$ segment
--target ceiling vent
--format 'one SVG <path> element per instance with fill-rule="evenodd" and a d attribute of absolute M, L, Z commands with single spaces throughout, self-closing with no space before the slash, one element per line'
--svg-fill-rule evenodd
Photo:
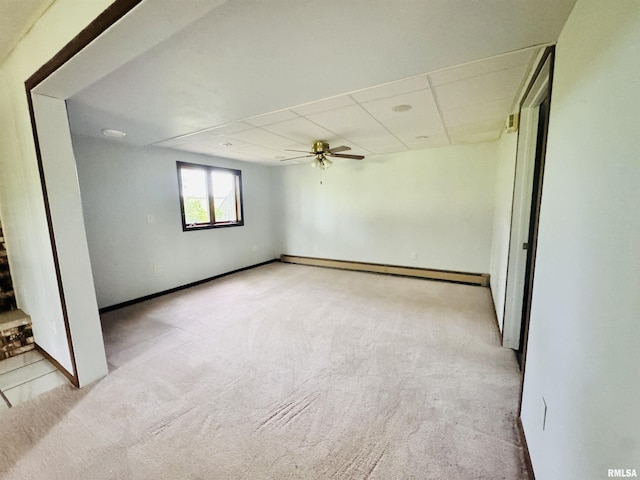
<path fill-rule="evenodd" d="M 507 116 L 506 122 L 505 129 L 507 133 L 512 133 L 518 131 L 519 119 L 519 114 L 517 113 L 512 113 Z"/>

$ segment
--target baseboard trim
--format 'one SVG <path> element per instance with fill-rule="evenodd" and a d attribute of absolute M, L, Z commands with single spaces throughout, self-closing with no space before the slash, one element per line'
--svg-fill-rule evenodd
<path fill-rule="evenodd" d="M 79 388 L 79 384 L 78 379 L 69 372 L 54 358 L 43 348 L 37 343 L 34 343 L 35 349 L 40 353 L 51 363 L 55 366 L 57 370 L 65 376 L 75 387 Z"/>
<path fill-rule="evenodd" d="M 203 284 L 226 276 L 241 272 L 279 261 L 278 259 L 272 259 L 267 261 L 234 270 L 200 280 L 162 291 L 109 306 L 98 309 L 100 314 L 126 307 L 149 300 L 169 294 Z"/>
<path fill-rule="evenodd" d="M 535 480 L 535 476 L 526 438 L 523 425 L 520 417 L 518 417 L 516 421 L 518 430 L 523 448 L 525 459 L 525 463 L 529 474 L 530 480 Z"/>
<path fill-rule="evenodd" d="M 421 268 L 349 261 L 297 256 L 283 254 L 280 258 L 281 262 L 348 270 L 411 277 L 465 284 L 488 287 L 489 283 L 489 274 L 484 274 Z"/>

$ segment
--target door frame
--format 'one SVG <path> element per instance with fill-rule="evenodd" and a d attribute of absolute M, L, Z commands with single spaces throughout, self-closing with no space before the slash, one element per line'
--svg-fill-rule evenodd
<path fill-rule="evenodd" d="M 107 7 L 48 61 L 39 67 L 25 82 L 26 104 L 29 112 L 52 258 L 53 273 L 58 292 L 52 300 L 58 311 L 66 336 L 66 352 L 41 350 L 74 385 L 81 387 L 108 374 L 107 365 L 87 244 L 66 104 L 67 99 L 76 93 L 174 34 L 225 1 L 211 0 L 193 3 L 193 8 L 184 9 L 180 2 L 137 0 L 110 0 L 111 4 Z M 81 252 L 83 258 L 80 262 L 69 253 Z M 74 215 L 68 215 L 63 207 L 72 207 Z M 57 362 L 67 352 L 69 361 Z"/>
<path fill-rule="evenodd" d="M 508 259 L 507 268 L 503 323 L 503 346 L 519 351 L 521 343 L 521 335 L 524 335 L 524 350 L 526 350 L 528 319 L 522 314 L 530 310 L 531 295 L 525 300 L 525 276 L 529 273 L 530 290 L 532 289 L 535 269 L 535 245 L 529 245 L 527 250 L 523 249 L 523 244 L 528 243 L 530 229 L 537 231 L 539 218 L 531 225 L 532 204 L 536 204 L 539 209 L 540 194 L 534 201 L 533 196 L 534 173 L 538 138 L 538 120 L 540 105 L 547 97 L 551 98 L 555 46 L 549 46 L 543 53 L 521 100 L 519 108 L 519 128 L 517 146 Z M 524 355 L 520 366 L 524 369 Z M 528 257 L 530 264 L 526 265 Z"/>
<path fill-rule="evenodd" d="M 88 304 L 89 310 L 82 311 L 82 308 L 70 308 L 74 301 L 69 294 L 70 286 L 65 290 L 65 268 L 69 271 L 69 261 L 64 266 L 60 254 L 60 245 L 73 246 L 78 238 L 75 231 L 63 239 L 60 230 L 56 231 L 56 225 L 64 222 L 64 217 L 53 207 L 59 192 L 51 196 L 53 184 L 57 183 L 51 176 L 51 171 L 55 166 L 45 154 L 50 150 L 50 142 L 43 142 L 42 126 L 61 126 L 67 134 L 69 129 L 64 98 L 60 100 L 64 118 L 55 118 L 44 108 L 38 109 L 36 105 L 39 99 L 59 100 L 54 98 L 36 95 L 35 89 L 65 65 L 76 55 L 140 3 L 143 0 L 116 0 L 57 53 L 25 81 L 26 98 L 31 124 L 36 158 L 43 198 L 43 202 L 49 237 L 61 311 L 71 365 L 71 369 L 67 369 L 49 352 L 39 346 L 39 349 L 74 386 L 80 387 L 106 373 L 106 361 L 103 348 L 95 352 L 91 351 L 91 341 L 96 341 L 96 322 L 87 322 L 82 314 L 93 313 L 97 316 L 97 305 Z M 89 340 L 89 344 L 79 352 L 78 345 L 74 345 L 74 325 L 77 339 Z M 40 110 L 40 131 L 36 120 L 37 114 Z M 82 234 L 81 238 L 86 244 L 86 235 Z M 67 282 L 75 277 L 67 275 Z M 83 274 L 91 273 L 83 270 Z M 82 358 L 77 358 L 80 352 Z"/>

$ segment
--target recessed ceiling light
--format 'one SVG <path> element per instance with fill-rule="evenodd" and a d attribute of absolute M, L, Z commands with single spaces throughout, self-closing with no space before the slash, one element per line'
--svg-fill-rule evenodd
<path fill-rule="evenodd" d="M 219 143 L 220 146 L 227 148 L 232 146 L 232 143 Z"/>
<path fill-rule="evenodd" d="M 119 138 L 126 136 L 126 133 L 122 131 L 114 129 L 104 129 L 100 132 L 102 132 L 102 134 L 108 137 Z"/>
<path fill-rule="evenodd" d="M 418 140 L 426 140 L 430 137 L 426 135 L 422 135 L 420 136 L 415 137 L 417 141 Z"/>
<path fill-rule="evenodd" d="M 401 105 L 397 105 L 392 108 L 393 111 L 396 112 L 404 112 L 408 111 L 412 109 L 412 106 L 407 104 L 403 104 Z"/>

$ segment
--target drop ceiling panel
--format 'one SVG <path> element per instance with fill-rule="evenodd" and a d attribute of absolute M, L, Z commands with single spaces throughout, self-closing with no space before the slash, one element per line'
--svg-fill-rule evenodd
<path fill-rule="evenodd" d="M 452 142 L 455 145 L 461 145 L 477 143 L 493 141 L 497 140 L 500 136 L 499 130 L 494 130 L 490 131 L 484 131 L 473 133 L 468 132 L 463 135 L 459 138 L 455 136 L 453 137 Z"/>
<path fill-rule="evenodd" d="M 402 148 L 403 144 L 395 136 L 390 134 L 373 137 L 360 139 L 358 141 L 358 146 L 371 151 L 375 151 L 381 147 L 395 147 Z"/>
<path fill-rule="evenodd" d="M 260 128 L 256 128 L 236 133 L 230 134 L 227 136 L 232 140 L 239 140 L 250 144 L 267 146 L 268 148 L 277 150 L 286 149 L 293 149 L 308 148 L 308 145 L 295 142 L 289 139 Z"/>
<path fill-rule="evenodd" d="M 429 88 L 414 92 L 367 102 L 362 105 L 366 110 L 392 133 L 396 135 L 401 141 L 413 140 L 417 136 L 427 135 L 432 136 L 439 136 L 445 133 L 436 104 Z M 411 105 L 411 109 L 407 111 L 397 112 L 392 109 L 399 105 Z"/>
<path fill-rule="evenodd" d="M 192 140 L 193 135 L 189 136 L 184 136 L 176 138 L 166 140 L 152 144 L 150 145 L 154 146 L 168 148 L 174 148 L 187 143 L 193 143 L 193 138 Z"/>
<path fill-rule="evenodd" d="M 247 123 L 254 126 L 259 127 L 292 119 L 298 118 L 298 115 L 293 112 L 289 110 L 284 110 L 258 116 L 247 119 L 244 121 Z"/>
<path fill-rule="evenodd" d="M 452 143 L 457 144 L 464 144 L 492 140 L 498 138 L 504 126 L 504 120 L 482 121 L 459 126 L 450 128 L 448 131 Z"/>
<path fill-rule="evenodd" d="M 245 152 L 243 153 L 230 151 L 226 149 L 218 148 L 206 143 L 191 143 L 183 145 L 174 148 L 178 150 L 224 158 L 256 162 L 257 163 L 263 163 L 266 161 L 262 158 Z"/>
<path fill-rule="evenodd" d="M 222 135 L 230 134 L 240 132 L 254 128 L 253 126 L 243 121 L 239 121 L 217 127 L 206 129 L 200 133 L 211 136 Z"/>
<path fill-rule="evenodd" d="M 168 147 L 169 148 L 189 143 L 194 143 L 209 142 L 226 134 L 235 133 L 253 129 L 255 128 L 244 122 L 235 122 L 230 124 L 212 128 L 166 140 L 154 143 L 154 146 Z"/>
<path fill-rule="evenodd" d="M 380 135 L 387 135 L 389 132 L 359 105 L 353 105 L 351 106 L 311 115 L 306 118 L 330 131 L 338 133 L 343 137 L 351 140 L 357 143 L 358 139 L 363 138 L 369 138 Z"/>
<path fill-rule="evenodd" d="M 378 147 L 372 150 L 372 153 L 379 154 L 383 154 L 398 153 L 403 151 L 407 151 L 410 149 L 409 148 L 403 145 L 399 145 L 401 146 Z"/>
<path fill-rule="evenodd" d="M 280 154 L 279 150 L 270 148 L 265 146 L 257 145 L 244 141 L 232 136 L 220 136 L 208 142 L 201 142 L 203 145 L 208 143 L 215 148 L 223 147 L 225 152 L 237 154 L 245 153 L 260 158 L 269 159 L 273 159 Z"/>
<path fill-rule="evenodd" d="M 429 146 L 432 143 L 440 145 L 440 140 L 444 138 L 445 139 L 447 138 L 447 134 L 444 127 L 441 132 L 436 133 L 432 133 L 428 135 L 424 135 L 418 134 L 421 132 L 412 132 L 403 134 L 397 136 L 405 145 L 409 146 L 413 149 L 415 149 L 415 145 L 420 144 Z M 428 138 L 425 140 L 420 137 L 426 136 Z"/>
<path fill-rule="evenodd" d="M 159 142 L 153 144 L 153 146 L 157 146 L 171 148 L 190 143 L 197 144 L 195 143 L 208 142 L 210 143 L 214 140 L 222 136 L 222 135 L 219 131 L 211 130 L 206 130 L 204 131 L 195 133 Z"/>
<path fill-rule="evenodd" d="M 393 151 L 399 152 L 407 150 L 407 147 L 394 136 L 389 134 L 370 138 L 359 139 L 355 148 L 357 153 L 364 154 L 368 152 L 375 154 L 382 153 L 389 153 Z"/>
<path fill-rule="evenodd" d="M 353 99 L 347 95 L 339 96 L 319 101 L 303 105 L 292 109 L 296 113 L 302 116 L 308 116 L 316 113 L 323 112 L 355 104 Z"/>
<path fill-rule="evenodd" d="M 324 140 L 335 143 L 340 137 L 331 132 L 304 118 L 298 118 L 262 127 L 266 130 L 284 137 L 296 142 L 311 146 L 312 142 L 316 140 Z"/>
<path fill-rule="evenodd" d="M 351 97 L 358 102 L 361 103 L 411 92 L 429 88 L 429 84 L 425 75 L 424 75 L 386 84 L 352 93 Z"/>
<path fill-rule="evenodd" d="M 509 97 L 490 102 L 472 105 L 455 109 L 443 111 L 443 118 L 445 123 L 449 129 L 458 126 L 485 121 L 490 121 L 505 120 L 511 109 L 513 99 Z"/>
<path fill-rule="evenodd" d="M 505 98 L 514 99 L 528 70 L 527 64 L 498 71 L 443 85 L 434 88 L 440 107 L 444 111 L 464 107 L 478 103 L 488 102 Z"/>
<path fill-rule="evenodd" d="M 503 70 L 522 65 L 529 65 L 532 61 L 535 54 L 541 50 L 538 48 L 531 48 L 510 53 L 490 58 L 451 68 L 429 74 L 432 86 L 437 86 L 478 76 L 497 71 Z"/>
<path fill-rule="evenodd" d="M 426 148 L 431 148 L 445 146 L 450 145 L 449 139 L 445 134 L 440 136 L 431 136 L 425 140 L 418 140 L 414 138 L 413 141 L 407 141 L 406 143 L 408 147 L 412 150 L 418 150 Z"/>

